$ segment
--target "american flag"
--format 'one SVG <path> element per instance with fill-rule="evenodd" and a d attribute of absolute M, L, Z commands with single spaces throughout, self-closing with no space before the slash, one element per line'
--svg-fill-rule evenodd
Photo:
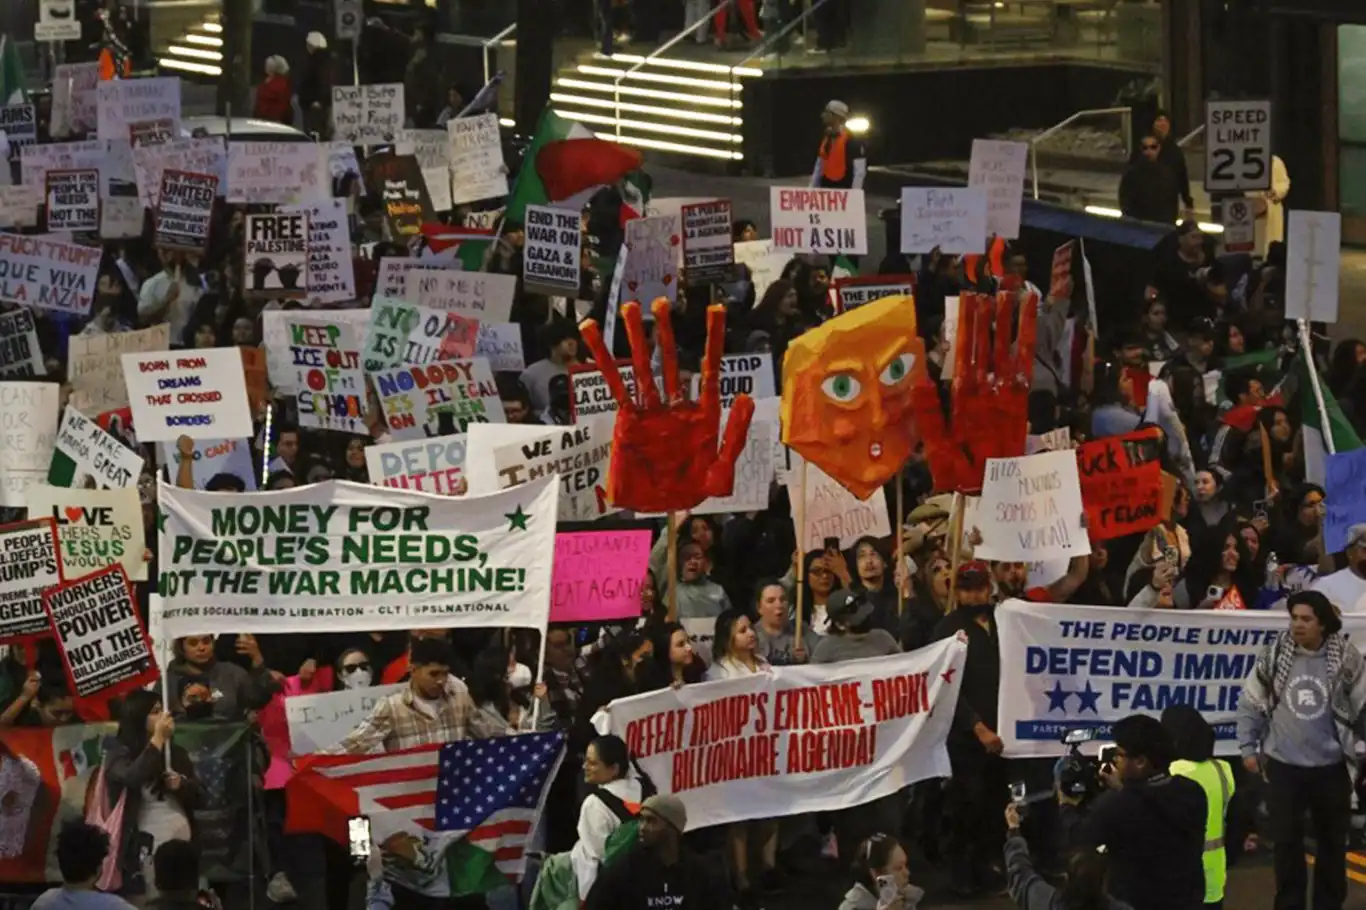
<path fill-rule="evenodd" d="M 481 740 L 466 740 L 374 756 L 319 756 L 287 784 L 288 830 L 321 832 L 343 844 L 347 843 L 347 819 L 359 815 L 369 816 L 375 841 L 381 842 L 394 833 L 416 827 L 444 834 L 447 844 L 462 840 L 493 855 L 497 869 L 512 878 L 523 873 L 526 848 L 563 755 L 564 733 L 531 733 Z"/>

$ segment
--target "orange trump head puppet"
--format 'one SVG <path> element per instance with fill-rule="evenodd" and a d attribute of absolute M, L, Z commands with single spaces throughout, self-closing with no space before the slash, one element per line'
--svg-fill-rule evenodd
<path fill-rule="evenodd" d="M 911 407 L 913 387 L 927 378 L 924 343 L 919 337 L 913 297 L 896 296 L 880 299 L 846 313 L 795 339 L 788 347 L 783 365 L 782 412 L 782 441 L 862 500 L 894 477 L 912 453 L 916 441 Z"/>

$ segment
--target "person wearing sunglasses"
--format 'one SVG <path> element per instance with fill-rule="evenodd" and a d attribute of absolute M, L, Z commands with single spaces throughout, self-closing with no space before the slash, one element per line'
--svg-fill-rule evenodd
<path fill-rule="evenodd" d="M 1126 217 L 1159 223 L 1170 227 L 1176 223 L 1180 210 L 1178 177 L 1169 166 L 1161 160 L 1161 143 L 1155 135 L 1148 134 L 1142 138 L 1137 155 L 1132 159 L 1121 180 L 1119 191 L 1120 209 Z"/>
<path fill-rule="evenodd" d="M 348 648 L 341 653 L 336 663 L 335 689 L 359 689 L 371 686 L 374 678 L 372 662 L 366 652 L 358 648 Z"/>

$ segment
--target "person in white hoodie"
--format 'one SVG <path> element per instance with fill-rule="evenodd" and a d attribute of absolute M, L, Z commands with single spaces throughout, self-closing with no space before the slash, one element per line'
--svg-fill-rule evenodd
<path fill-rule="evenodd" d="M 888 834 L 878 833 L 863 841 L 857 849 L 853 867 L 854 883 L 844 897 L 839 910 L 917 910 L 925 892 L 910 883 L 906 850 L 898 839 Z"/>

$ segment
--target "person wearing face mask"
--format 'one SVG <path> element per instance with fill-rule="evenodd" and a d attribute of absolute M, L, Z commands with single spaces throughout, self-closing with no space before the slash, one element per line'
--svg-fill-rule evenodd
<path fill-rule="evenodd" d="M 237 635 L 236 651 L 251 661 L 252 671 L 244 670 L 235 664 L 217 660 L 214 653 L 214 635 L 199 635 L 176 639 L 173 649 L 176 656 L 167 669 L 166 683 L 172 695 L 171 708 L 173 714 L 184 714 L 184 706 L 179 697 L 183 687 L 182 680 L 188 676 L 197 677 L 205 684 L 212 707 L 211 714 L 220 720 L 242 720 L 248 710 L 257 710 L 267 703 L 277 687 L 261 654 L 259 645 L 253 635 Z"/>

